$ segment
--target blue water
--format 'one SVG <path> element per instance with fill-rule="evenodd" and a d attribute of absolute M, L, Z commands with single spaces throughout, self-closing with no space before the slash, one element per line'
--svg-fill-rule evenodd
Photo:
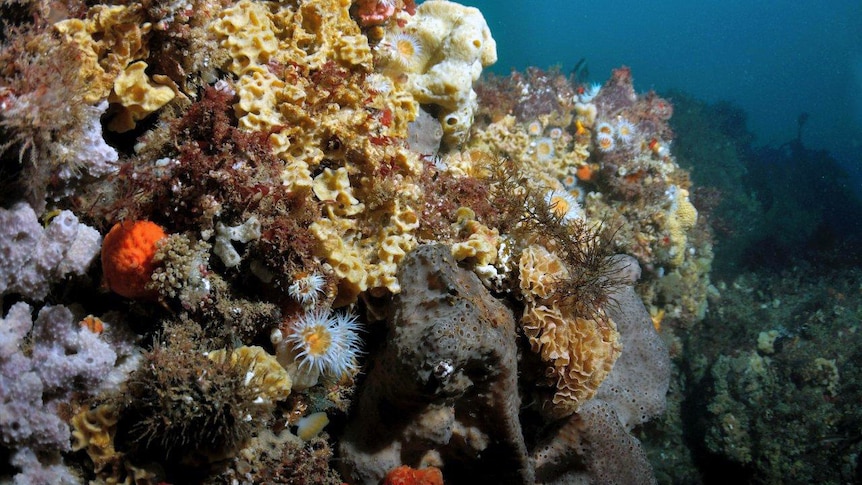
<path fill-rule="evenodd" d="M 717 2 L 619 0 L 615 2 L 594 2 L 466 0 L 461 2 L 481 9 L 498 44 L 498 62 L 492 70 L 503 74 L 532 65 L 544 68 L 558 64 L 567 72 L 582 57 L 587 59 L 592 82 L 605 82 L 612 68 L 622 65 L 631 66 L 637 91 L 680 89 L 709 102 L 724 100 L 733 102 L 748 112 L 750 129 L 756 134 L 758 145 L 778 145 L 795 137 L 797 118 L 802 111 L 811 114 L 802 139 L 807 148 L 826 149 L 852 169 L 862 164 L 862 3 L 858 0 L 833 0 L 822 2 L 725 0 Z"/>

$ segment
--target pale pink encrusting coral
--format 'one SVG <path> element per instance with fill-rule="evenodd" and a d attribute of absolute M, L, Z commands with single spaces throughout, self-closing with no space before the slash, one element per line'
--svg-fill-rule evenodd
<path fill-rule="evenodd" d="M 121 359 L 135 366 L 135 358 L 128 358 L 130 344 L 102 334 L 97 334 L 78 324 L 71 310 L 61 305 L 42 307 L 34 322 L 30 305 L 22 301 L 14 304 L 0 321 L 0 445 L 16 451 L 11 460 L 13 466 L 31 468 L 23 473 L 34 473 L 32 466 L 39 463 L 32 451 L 39 452 L 39 459 L 48 459 L 56 453 L 69 450 L 70 429 L 63 418 L 61 409 L 72 399 L 73 394 L 79 397 L 120 383 L 131 369 L 124 365 L 115 367 Z M 64 467 L 50 467 L 41 471 L 52 476 L 64 474 Z M 50 480 L 42 483 L 69 483 L 62 480 Z M 28 352 L 24 353 L 25 340 L 30 342 Z"/>
<path fill-rule="evenodd" d="M 100 234 L 93 228 L 79 222 L 78 217 L 68 210 L 59 212 L 45 228 L 40 223 L 36 213 L 30 205 L 20 201 L 9 209 L 0 208 L 0 295 L 17 294 L 37 301 L 44 300 L 49 294 L 52 284 L 58 283 L 68 276 L 85 274 L 98 253 L 102 242 Z"/>
<path fill-rule="evenodd" d="M 47 306 L 41 309 L 34 323 L 30 306 L 22 301 L 12 306 L 4 319 L 0 320 L 3 330 L 0 334 L 0 397 L 0 444 L 19 444 L 63 450 L 68 449 L 68 427 L 56 414 L 57 405 L 69 398 L 72 392 L 82 385 L 94 390 L 114 367 L 117 356 L 111 345 L 89 330 L 77 325 L 70 310 L 63 306 Z M 32 339 L 33 345 L 28 355 L 21 351 L 25 337 Z"/>

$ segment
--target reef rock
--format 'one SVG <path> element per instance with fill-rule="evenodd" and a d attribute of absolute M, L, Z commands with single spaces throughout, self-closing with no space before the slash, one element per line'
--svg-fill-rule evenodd
<path fill-rule="evenodd" d="M 340 445 L 343 478 L 352 483 L 377 484 L 388 471 L 402 465 L 415 467 L 436 466 L 443 470 L 444 476 L 484 483 L 533 483 L 533 478 L 519 419 L 520 400 L 517 387 L 517 353 L 515 323 L 509 309 L 491 295 L 474 273 L 458 267 L 447 245 L 423 245 L 407 255 L 398 273 L 403 290 L 395 299 L 386 346 L 378 355 L 369 371 L 356 414 L 348 425 Z"/>
<path fill-rule="evenodd" d="M 641 271 L 634 257 L 615 256 L 616 273 L 622 284 L 613 289 L 607 312 L 619 330 L 623 351 L 593 398 L 585 402 L 576 413 L 565 419 L 540 425 L 535 447 L 528 451 L 519 418 L 520 404 L 516 330 L 511 311 L 491 295 L 473 272 L 458 267 L 447 245 L 423 245 L 407 255 L 398 274 L 403 290 L 395 299 L 387 343 L 372 364 L 355 413 L 341 441 L 342 474 L 351 483 L 378 483 L 388 471 L 403 465 L 419 468 L 433 466 L 441 468 L 446 481 L 490 483 L 654 483 L 653 471 L 638 440 L 630 433 L 633 427 L 663 413 L 670 375 L 669 353 L 652 325 L 649 314 L 633 289 Z M 529 388 L 530 382 L 520 382 L 520 387 Z"/>

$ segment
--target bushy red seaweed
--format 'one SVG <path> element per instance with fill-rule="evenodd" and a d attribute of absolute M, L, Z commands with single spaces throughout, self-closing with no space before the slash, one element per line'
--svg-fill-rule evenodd
<path fill-rule="evenodd" d="M 169 140 L 162 149 L 162 157 L 154 163 L 151 154 L 133 158 L 125 163 L 115 181 L 120 196 L 111 212 L 117 217 L 140 218 L 163 221 L 175 232 L 193 228 L 208 228 L 213 226 L 215 216 L 227 223 L 239 223 L 269 198 L 269 202 L 288 196 L 278 177 L 283 163 L 273 156 L 266 133 L 248 132 L 238 129 L 233 111 L 234 95 L 228 91 L 209 87 L 204 91 L 201 100 L 191 105 L 187 112 L 172 124 Z"/>

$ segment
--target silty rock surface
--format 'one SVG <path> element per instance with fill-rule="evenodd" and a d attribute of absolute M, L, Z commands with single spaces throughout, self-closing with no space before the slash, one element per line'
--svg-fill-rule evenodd
<path fill-rule="evenodd" d="M 533 483 L 533 478 L 518 416 L 520 400 L 517 388 L 517 357 L 515 324 L 511 312 L 490 294 L 474 273 L 457 267 L 447 245 L 423 245 L 408 255 L 398 274 L 403 289 L 395 301 L 386 346 L 372 365 L 353 421 L 349 424 L 341 444 L 344 478 L 354 483 L 378 483 L 387 471 L 404 464 L 416 467 L 430 465 L 443 467 L 446 475 L 473 478 L 488 483 Z"/>

